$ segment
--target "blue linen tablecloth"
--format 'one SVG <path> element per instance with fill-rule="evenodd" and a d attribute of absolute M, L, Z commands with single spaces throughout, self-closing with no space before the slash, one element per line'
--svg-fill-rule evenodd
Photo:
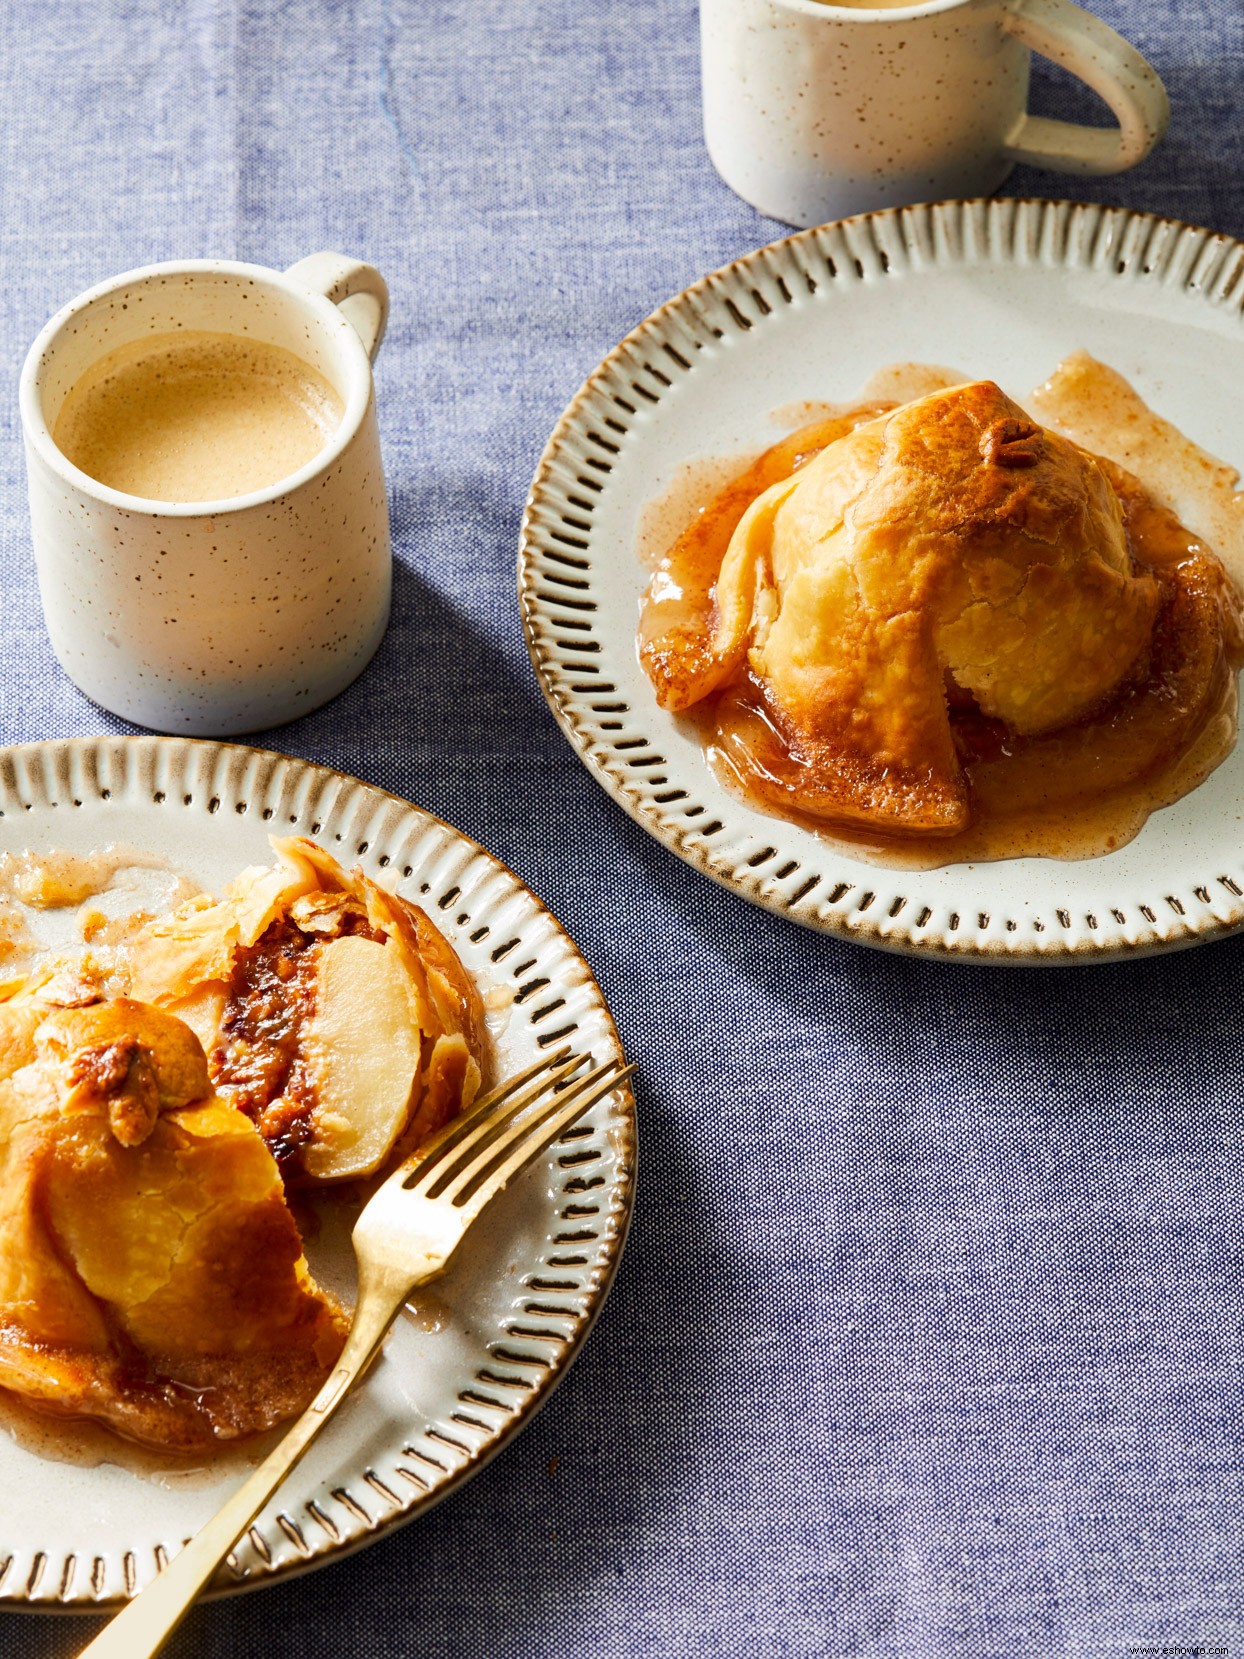
<path fill-rule="evenodd" d="M 392 284 L 393 322 L 377 371 L 398 574 L 394 623 L 374 665 L 339 701 L 268 741 L 411 797 L 486 844 L 544 897 L 593 963 L 640 1075 L 642 1185 L 630 1246 L 605 1315 L 563 1388 L 513 1445 L 445 1504 L 374 1548 L 301 1580 L 196 1611 L 169 1650 L 183 1659 L 293 1658 L 594 1659 L 696 1655 L 1093 1656 L 1196 1645 L 1244 1654 L 1244 1454 L 1239 1006 L 1244 940 L 1138 963 L 1062 973 L 958 968 L 870 952 L 802 931 L 694 875 L 610 803 L 560 736 L 530 673 L 513 591 L 517 524 L 534 465 L 561 407 L 604 353 L 654 306 L 707 271 L 784 232 L 727 192 L 700 139 L 696 17 L 692 0 L 364 0 L 10 1 L 4 13 L 0 315 L 10 389 L 28 342 L 54 308 L 96 279 L 149 260 L 222 254 L 281 267 L 320 247 L 371 258 Z M 1141 45 L 1168 84 L 1175 114 L 1169 138 L 1140 170 L 1097 185 L 1017 172 L 1010 191 L 1116 201 L 1244 235 L 1244 23 L 1237 0 L 1099 0 L 1096 10 Z M 49 652 L 32 572 L 16 396 L 0 404 L 0 738 L 8 742 L 127 729 L 77 693 Z M 0 1612 L 0 1654 L 35 1659 L 75 1653 L 94 1625 Z M 1047 113 L 1080 114 L 1092 99 L 1038 65 L 1035 102 Z M 16 1499 L 0 1493 L 0 1555 Z"/>

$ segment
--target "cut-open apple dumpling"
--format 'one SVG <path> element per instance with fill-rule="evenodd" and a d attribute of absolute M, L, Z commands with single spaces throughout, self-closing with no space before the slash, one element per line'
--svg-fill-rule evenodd
<path fill-rule="evenodd" d="M 858 837 L 961 838 L 983 818 L 1017 824 L 1159 778 L 1193 747 L 1211 719 L 1230 729 L 1211 766 L 1235 736 L 1235 671 L 1244 655 L 1239 600 L 1218 559 L 1132 476 L 1037 423 L 990 381 L 956 386 L 777 447 L 751 469 L 751 491 L 727 490 L 673 550 L 647 593 L 640 655 L 664 708 L 697 712 L 714 756 L 759 805 Z M 973 855 L 998 856 L 1029 848 L 1004 836 L 992 846 L 978 840 Z"/>
<path fill-rule="evenodd" d="M 176 1014 L 199 1035 L 216 1092 L 254 1122 L 290 1181 L 328 1182 L 368 1176 L 412 1149 L 475 1098 L 485 1060 L 486 1037 L 481 999 L 454 952 L 423 911 L 357 872 L 349 873 L 309 839 L 274 840 L 277 865 L 244 871 L 218 900 L 196 899 L 141 929 L 130 951 L 131 994 Z"/>
<path fill-rule="evenodd" d="M 0 1005 L 0 1385 L 55 1413 L 98 1418 L 132 1439 L 163 1448 L 187 1451 L 265 1429 L 307 1405 L 340 1352 L 346 1331 L 342 1311 L 310 1278 L 276 1165 L 253 1123 L 212 1091 L 202 1047 L 183 1021 L 128 998 L 57 1007 L 46 984 Z"/>
<path fill-rule="evenodd" d="M 486 1034 L 480 997 L 449 944 L 420 909 L 339 864 L 309 840 L 275 841 L 276 865 L 245 870 L 216 901 L 205 894 L 138 926 L 112 962 L 49 957 L 36 972 L 0 987 L 0 1383 L 40 1409 L 96 1418 L 148 1445 L 185 1451 L 265 1429 L 306 1405 L 340 1351 L 346 1321 L 311 1278 L 285 1187 L 378 1176 L 471 1102 L 486 1064 Z"/>

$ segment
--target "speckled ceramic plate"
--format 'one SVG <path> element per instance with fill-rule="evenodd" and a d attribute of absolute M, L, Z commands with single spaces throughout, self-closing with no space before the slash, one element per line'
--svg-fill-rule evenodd
<path fill-rule="evenodd" d="M 415 1316 L 399 1319 L 375 1368 L 259 1519 L 215 1586 L 222 1591 L 273 1581 L 357 1547 L 426 1509 L 481 1467 L 522 1425 L 561 1377 L 599 1310 L 623 1246 L 631 1206 L 635 1151 L 633 1097 L 619 1087 L 484 1213 L 448 1274 L 419 1295 Z M 114 844 L 160 855 L 212 891 L 249 863 L 269 862 L 268 833 L 304 834 L 427 908 L 482 987 L 502 1074 L 519 1069 L 565 1040 L 603 1059 L 621 1053 L 615 1028 L 591 972 L 559 924 L 510 872 L 461 834 L 402 801 L 347 777 L 268 752 L 184 739 L 115 739 L 29 745 L 0 751 L 0 850 L 97 851 Z M 129 1450 L 98 1428 L 42 1433 L 38 1420 L 0 1401 L 0 1597 L 11 1606 L 86 1610 L 132 1596 L 241 1481 L 260 1453 L 229 1453 L 205 1470 L 176 1472 Z M 317 1275 L 348 1298 L 354 1285 L 348 1214 L 342 1206 L 326 1212 L 324 1233 L 307 1248 Z M 160 872 L 143 871 L 133 881 L 158 884 Z M 132 909 L 133 896 L 119 893 L 110 902 Z"/>
<path fill-rule="evenodd" d="M 908 873 L 867 864 L 810 831 L 750 809 L 715 781 L 694 735 L 658 708 L 637 660 L 635 636 L 646 573 L 636 553 L 641 516 L 691 462 L 760 450 L 778 437 L 773 412 L 803 402 L 851 400 L 884 365 L 921 360 L 997 381 L 1021 399 L 1081 346 L 1126 376 L 1153 407 L 1212 453 L 1244 467 L 1240 388 L 1244 381 L 1244 245 L 1153 216 L 1065 203 L 999 200 L 925 206 L 861 217 L 796 235 L 705 278 L 656 312 L 612 351 L 574 398 L 551 437 L 534 480 L 523 525 L 518 581 L 529 646 L 541 685 L 566 735 L 605 788 L 634 818 L 694 867 L 768 908 L 808 925 L 873 945 L 980 961 L 1062 963 L 1092 961 L 1207 941 L 1244 925 L 1244 745 L 1184 801 L 1154 815 L 1135 841 L 1107 857 L 1076 862 L 1027 859 Z"/>

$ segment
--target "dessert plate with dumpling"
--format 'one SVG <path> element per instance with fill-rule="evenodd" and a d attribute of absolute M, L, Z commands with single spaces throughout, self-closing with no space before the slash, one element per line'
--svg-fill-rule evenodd
<path fill-rule="evenodd" d="M 557 923 L 511 873 L 454 829 L 360 782 L 273 753 L 155 737 L 37 744 L 0 752 L 0 1477 L 6 1492 L 1 1596 L 39 1608 L 105 1606 L 138 1592 L 239 1483 L 328 1379 L 346 1333 L 355 1277 L 349 1233 L 362 1202 L 393 1167 L 492 1086 L 567 1046 L 603 1060 L 620 1056 L 616 1031 L 589 970 Z M 223 1569 L 216 1589 L 244 1588 L 315 1566 L 413 1516 L 471 1475 L 520 1428 L 561 1376 L 600 1307 L 626 1236 L 634 1168 L 633 1101 L 619 1087 L 492 1205 L 443 1276 L 412 1298 L 368 1376 Z"/>
<path fill-rule="evenodd" d="M 1244 506 L 1236 388 L 1244 368 L 1244 245 L 1167 220 L 1087 205 L 1002 200 L 942 204 L 871 215 L 802 233 L 706 278 L 656 312 L 609 355 L 565 411 L 537 471 L 523 525 L 519 586 L 532 661 L 553 712 L 589 767 L 630 814 L 692 865 L 758 903 L 808 925 L 882 947 L 994 962 L 1079 963 L 1196 943 L 1244 926 L 1244 755 L 1237 746 L 1239 670 L 1244 659 Z"/>

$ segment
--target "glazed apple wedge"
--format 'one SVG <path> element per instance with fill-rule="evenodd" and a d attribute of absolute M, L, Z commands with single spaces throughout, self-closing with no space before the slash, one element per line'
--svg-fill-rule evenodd
<path fill-rule="evenodd" d="M 485 1061 L 485 1027 L 478 993 L 451 948 L 423 911 L 354 871 L 349 873 L 310 840 L 273 840 L 277 865 L 244 871 L 218 901 L 198 899 L 140 931 L 131 951 L 131 992 L 179 1015 L 204 1043 L 214 1089 L 254 1122 L 280 1164 L 286 1183 L 320 1183 L 367 1177 L 412 1149 L 470 1102 L 478 1090 Z"/>
<path fill-rule="evenodd" d="M 420 1072 L 423 1033 L 412 1023 L 406 971 L 393 944 L 345 934 L 327 943 L 320 952 L 315 980 L 315 1009 L 303 1033 L 302 1047 L 307 1079 L 316 1098 L 315 1136 L 305 1147 L 302 1164 L 312 1179 L 330 1180 L 369 1175 L 381 1166 L 407 1124 Z"/>

